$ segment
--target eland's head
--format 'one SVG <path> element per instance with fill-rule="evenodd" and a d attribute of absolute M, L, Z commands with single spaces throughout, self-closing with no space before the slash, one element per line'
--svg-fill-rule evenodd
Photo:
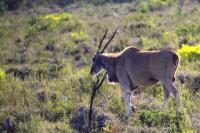
<path fill-rule="evenodd" d="M 100 50 L 102 45 L 103 41 L 105 38 L 107 34 L 108 29 L 107 29 L 99 44 L 98 49 L 94 57 L 93 58 L 93 62 L 92 67 L 90 73 L 91 75 L 95 75 L 100 72 L 101 69 L 104 68 L 104 64 L 102 63 L 101 56 L 104 52 L 108 45 L 112 40 L 114 37 L 116 33 L 117 29 L 115 30 L 113 34 L 109 40 L 102 49 L 103 50 Z"/>

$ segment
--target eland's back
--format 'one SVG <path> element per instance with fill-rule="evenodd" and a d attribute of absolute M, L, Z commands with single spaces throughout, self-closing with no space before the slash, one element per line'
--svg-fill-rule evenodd
<path fill-rule="evenodd" d="M 127 73 L 131 80 L 135 85 L 139 85 L 146 86 L 151 85 L 157 83 L 157 81 L 161 81 L 167 76 L 171 77 L 172 78 L 174 77 L 174 73 L 176 69 L 178 62 L 178 57 L 175 52 L 174 52 L 170 50 L 148 51 L 143 51 L 138 49 L 134 47 L 128 47 L 121 52 L 119 56 L 119 60 L 118 64 L 117 64 L 119 68 L 118 71 L 120 73 Z"/>

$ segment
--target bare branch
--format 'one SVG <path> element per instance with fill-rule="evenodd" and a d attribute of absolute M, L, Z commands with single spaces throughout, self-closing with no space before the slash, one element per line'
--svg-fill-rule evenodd
<path fill-rule="evenodd" d="M 91 126 L 92 115 L 93 109 L 92 108 L 93 102 L 96 92 L 100 87 L 106 78 L 107 72 L 106 72 L 101 80 L 100 81 L 98 77 L 96 82 L 95 82 L 93 87 L 92 90 L 91 98 L 90 103 L 89 116 L 88 115 L 89 119 L 89 124 L 88 125 L 90 130 Z"/>

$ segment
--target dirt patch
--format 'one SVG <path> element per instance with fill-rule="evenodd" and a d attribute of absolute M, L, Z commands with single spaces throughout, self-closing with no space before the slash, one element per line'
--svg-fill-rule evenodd
<path fill-rule="evenodd" d="M 192 127 L 196 129 L 198 133 L 199 131 L 200 133 L 200 114 L 194 114 L 192 117 Z"/>

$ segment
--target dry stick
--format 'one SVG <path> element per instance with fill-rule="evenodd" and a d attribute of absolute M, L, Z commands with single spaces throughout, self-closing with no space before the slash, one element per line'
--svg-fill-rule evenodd
<path fill-rule="evenodd" d="M 100 82 L 99 78 L 98 77 L 96 83 L 94 83 L 94 86 L 92 90 L 91 98 L 90 103 L 89 116 L 88 115 L 89 119 L 89 124 L 88 125 L 90 130 L 91 128 L 91 124 L 93 109 L 92 108 L 93 102 L 96 92 L 100 87 L 104 81 L 106 77 L 107 73 L 108 72 L 106 72 Z"/>
<path fill-rule="evenodd" d="M 97 106 L 103 107 L 104 103 L 105 104 L 116 95 L 114 93 L 113 95 L 107 98 L 104 98 L 100 104 Z"/>
<path fill-rule="evenodd" d="M 154 100 L 155 99 L 150 99 L 147 103 L 143 103 L 143 105 L 141 105 L 141 108 L 143 108 L 147 105 L 153 102 Z"/>

